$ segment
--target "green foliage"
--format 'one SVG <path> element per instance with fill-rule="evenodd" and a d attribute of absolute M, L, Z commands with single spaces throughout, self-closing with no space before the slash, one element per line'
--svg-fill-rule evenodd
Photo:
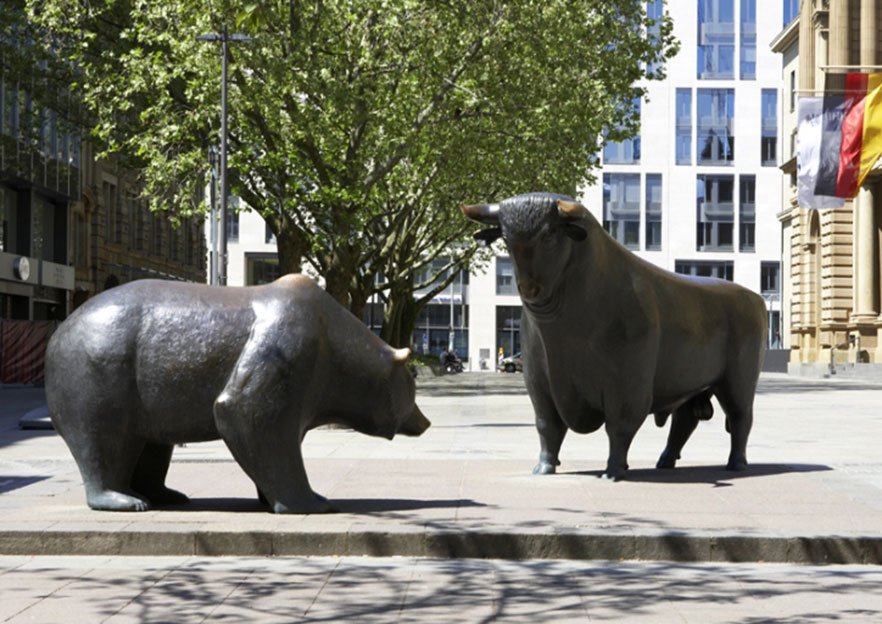
<path fill-rule="evenodd" d="M 93 135 L 111 150 L 130 155 L 144 168 L 146 191 L 156 207 L 188 213 L 205 208 L 192 200 L 207 168 L 207 148 L 220 142 L 220 44 L 196 41 L 199 34 L 221 31 L 223 23 L 254 38 L 250 43 L 230 43 L 229 112 L 231 190 L 264 216 L 279 240 L 282 269 L 296 269 L 302 255 L 325 277 L 331 294 L 358 307 L 374 289 L 373 276 L 381 270 L 389 282 L 405 282 L 416 268 L 442 253 L 469 263 L 474 252 L 456 246 L 470 230 L 458 212 L 458 201 L 487 201 L 522 192 L 547 190 L 572 194 L 592 175 L 604 129 L 615 140 L 634 132 L 634 123 L 620 124 L 621 111 L 642 88 L 646 64 L 663 61 L 677 52 L 669 19 L 656 26 L 638 0 L 582 0 L 427 2 L 412 0 L 254 0 L 246 2 L 211 0 L 110 0 L 88 3 L 71 0 L 25 0 L 32 18 L 82 72 L 77 89 L 95 116 Z M 644 34 L 652 25 L 658 28 L 652 38 Z"/>

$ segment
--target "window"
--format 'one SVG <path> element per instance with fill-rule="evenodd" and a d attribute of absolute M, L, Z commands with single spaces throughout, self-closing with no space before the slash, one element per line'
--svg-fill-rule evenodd
<path fill-rule="evenodd" d="M 41 197 L 34 196 L 31 206 L 32 224 L 31 234 L 32 246 L 30 255 L 44 260 L 55 261 L 55 205 Z"/>
<path fill-rule="evenodd" d="M 509 356 L 521 352 L 520 333 L 521 306 L 497 306 L 496 311 L 497 355 L 501 349 L 504 356 Z"/>
<path fill-rule="evenodd" d="M 734 176 L 728 175 L 697 175 L 697 251 L 733 251 L 733 233 L 734 223 L 733 196 Z"/>
<path fill-rule="evenodd" d="M 692 122 L 692 90 L 687 88 L 678 88 L 676 91 L 676 165 L 691 165 Z"/>
<path fill-rule="evenodd" d="M 761 262 L 761 275 L 760 284 L 761 294 L 766 295 L 778 294 L 780 291 L 780 262 Z"/>
<path fill-rule="evenodd" d="M 681 274 L 702 277 L 711 277 L 733 281 L 734 279 L 734 264 L 730 261 L 687 261 L 677 260 L 675 263 L 675 272 Z"/>
<path fill-rule="evenodd" d="M 646 174 L 645 202 L 645 246 L 646 250 L 662 250 L 662 178 L 661 174 Z"/>
<path fill-rule="evenodd" d="M 236 210 L 236 205 L 234 202 L 230 201 L 227 206 L 226 215 L 226 237 L 228 242 L 238 242 L 239 238 L 239 214 Z"/>
<path fill-rule="evenodd" d="M 617 141 L 608 141 L 605 145 L 603 151 L 603 159 L 605 164 L 639 164 L 641 155 L 641 140 L 639 132 L 635 137 L 616 142 Z M 641 100 L 638 96 L 632 99 L 630 108 L 622 111 L 622 115 L 629 121 L 635 117 L 639 128 L 641 109 Z"/>
<path fill-rule="evenodd" d="M 698 115 L 696 138 L 696 148 L 699 165 L 733 165 L 734 153 L 734 89 L 698 89 L 697 100 Z"/>
<path fill-rule="evenodd" d="M 612 174 L 604 173 L 603 178 L 603 219 L 604 227 L 611 236 L 629 249 L 639 249 L 640 209 L 640 174 Z"/>
<path fill-rule="evenodd" d="M 74 262 L 76 267 L 84 269 L 88 267 L 88 233 L 86 221 L 84 214 L 78 212 L 74 214 L 73 229 L 73 238 L 75 247 L 74 252 Z"/>
<path fill-rule="evenodd" d="M 646 3 L 646 9 L 647 17 L 655 21 L 654 25 L 648 27 L 647 32 L 647 38 L 654 43 L 659 41 L 660 26 L 664 13 L 662 0 L 651 0 Z M 652 63 L 647 66 L 647 74 L 651 76 L 656 74 L 661 68 L 661 63 Z"/>
<path fill-rule="evenodd" d="M 755 175 L 741 175 L 739 178 L 739 250 L 743 252 L 751 252 L 755 251 Z"/>
<path fill-rule="evenodd" d="M 734 79 L 735 32 L 733 0 L 698 0 L 698 34 L 697 75 L 698 79 Z"/>
<path fill-rule="evenodd" d="M 761 162 L 762 166 L 771 166 L 773 167 L 777 165 L 777 91 L 774 89 L 762 89 L 761 96 L 761 113 L 762 117 L 761 126 Z"/>
<path fill-rule="evenodd" d="M 498 257 L 496 260 L 496 295 L 518 295 L 514 274 L 513 265 L 511 259 L 507 257 Z"/>
<path fill-rule="evenodd" d="M 117 190 L 115 185 L 105 181 L 103 184 L 103 195 L 105 207 L 105 238 L 106 242 L 114 242 L 116 233 L 117 209 L 116 205 L 117 201 Z"/>
<path fill-rule="evenodd" d="M 783 26 L 785 27 L 791 23 L 799 14 L 799 0 L 783 0 Z"/>
<path fill-rule="evenodd" d="M 275 245 L 277 243 L 276 238 L 271 229 L 268 223 L 265 223 L 265 244 L 271 244 Z"/>
<path fill-rule="evenodd" d="M 741 10 L 740 37 L 740 78 L 743 80 L 754 80 L 756 77 L 756 0 L 741 0 L 740 6 Z"/>
<path fill-rule="evenodd" d="M 450 332 L 452 327 L 454 334 L 454 349 L 459 358 L 468 358 L 468 333 L 467 326 L 468 306 L 458 305 L 453 306 L 453 322 L 451 326 L 451 307 L 449 303 L 430 303 L 421 309 L 415 324 L 412 342 L 420 348 L 423 353 L 436 355 L 448 349 L 450 340 Z"/>
<path fill-rule="evenodd" d="M 790 110 L 792 113 L 795 109 L 796 103 L 796 86 L 795 69 L 790 74 Z"/>
<path fill-rule="evenodd" d="M 273 254 L 262 255 L 258 254 L 246 254 L 246 286 L 266 284 L 274 281 L 280 277 L 280 272 L 279 263 L 277 255 Z"/>

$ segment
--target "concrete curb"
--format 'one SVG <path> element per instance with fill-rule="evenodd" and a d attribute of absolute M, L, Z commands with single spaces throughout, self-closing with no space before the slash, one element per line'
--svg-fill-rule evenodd
<path fill-rule="evenodd" d="M 647 535 L 621 534 L 559 534 L 468 532 L 397 533 L 387 532 L 304 532 L 300 533 L 213 531 L 174 532 L 152 531 L 21 531 L 0 532 L 0 555 L 205 556 L 359 556 L 382 557 L 396 556 L 452 559 L 505 559 L 642 560 L 646 561 L 823 564 L 857 564 L 882 565 L 882 537 L 861 537 L 707 536 L 670 533 Z"/>

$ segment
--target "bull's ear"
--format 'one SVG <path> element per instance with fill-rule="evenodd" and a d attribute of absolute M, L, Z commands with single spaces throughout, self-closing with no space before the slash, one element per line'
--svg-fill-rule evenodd
<path fill-rule="evenodd" d="M 581 223 L 565 223 L 563 226 L 564 233 L 573 240 L 579 242 L 584 241 L 587 235 L 586 231 Z"/>
<path fill-rule="evenodd" d="M 498 227 L 494 227 L 492 228 L 487 228 L 479 231 L 472 236 L 482 247 L 487 247 L 497 240 L 502 236 L 502 230 Z"/>

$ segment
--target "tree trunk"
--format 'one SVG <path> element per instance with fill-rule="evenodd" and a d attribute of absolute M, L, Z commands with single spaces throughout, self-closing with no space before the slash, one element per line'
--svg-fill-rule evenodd
<path fill-rule="evenodd" d="M 302 268 L 302 260 L 305 255 L 307 248 L 307 241 L 304 235 L 299 229 L 283 221 L 280 225 L 279 231 L 275 232 L 277 244 L 280 275 L 285 275 L 291 273 L 300 273 Z"/>
<path fill-rule="evenodd" d="M 396 348 L 407 347 L 413 347 L 412 342 L 415 325 L 421 306 L 417 305 L 413 298 L 412 290 L 406 289 L 393 289 L 390 293 L 384 314 L 384 319 L 381 336 L 387 343 Z"/>

